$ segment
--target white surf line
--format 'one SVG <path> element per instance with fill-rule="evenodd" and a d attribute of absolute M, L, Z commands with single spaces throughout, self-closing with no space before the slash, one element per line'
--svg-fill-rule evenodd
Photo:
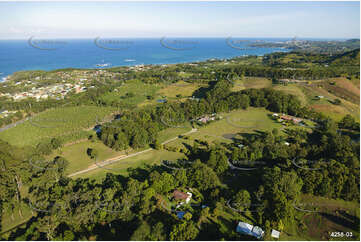
<path fill-rule="evenodd" d="M 80 171 L 68 175 L 68 177 L 72 177 L 81 174 L 97 169 L 102 168 L 102 166 L 104 166 L 112 164 L 121 160 L 136 156 L 150 151 L 154 149 L 152 148 L 151 148 L 138 152 L 122 157 L 121 157 L 118 159 L 112 160 L 112 158 L 109 159 L 99 163 L 96 163 L 96 165 Z M 162 143 L 162 145 L 166 144 L 175 140 L 179 138 L 179 134 L 178 136 L 168 140 Z M 198 130 L 193 128 L 192 130 L 180 135 L 187 135 L 194 132 L 198 132 L 196 131 Z"/>

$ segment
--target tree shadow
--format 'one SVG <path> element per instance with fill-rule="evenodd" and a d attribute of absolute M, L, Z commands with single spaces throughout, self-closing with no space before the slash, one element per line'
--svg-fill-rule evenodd
<path fill-rule="evenodd" d="M 321 215 L 322 216 L 327 219 L 334 223 L 338 224 L 349 229 L 356 230 L 358 230 L 359 229 L 357 224 L 358 218 L 354 216 L 350 215 L 349 215 L 344 211 L 339 212 L 340 215 L 337 216 L 329 213 L 322 212 Z"/>

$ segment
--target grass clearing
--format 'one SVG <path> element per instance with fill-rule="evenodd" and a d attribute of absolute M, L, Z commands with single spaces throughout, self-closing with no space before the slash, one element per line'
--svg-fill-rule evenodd
<path fill-rule="evenodd" d="M 179 81 L 179 82 L 169 85 L 161 89 L 157 92 L 158 95 L 165 96 L 170 98 L 174 98 L 178 95 L 180 95 L 183 97 L 191 97 L 194 92 L 202 86 L 208 86 L 195 83 L 188 83 L 183 81 Z"/>
<path fill-rule="evenodd" d="M 275 128 L 277 129 L 281 129 L 285 126 L 271 119 L 268 115 L 272 113 L 263 108 L 251 108 L 251 107 L 246 110 L 239 110 L 233 111 L 229 113 L 225 113 L 219 114 L 223 118 L 221 120 L 215 121 L 205 126 L 198 128 L 198 131 L 189 135 L 190 139 L 179 139 L 169 143 L 169 146 L 174 146 L 180 148 L 184 148 L 184 144 L 192 145 L 194 139 L 199 139 L 204 140 L 210 142 L 223 142 L 228 143 L 232 142 L 232 137 L 237 137 L 238 134 L 243 133 L 253 133 L 257 131 L 271 131 Z"/>
<path fill-rule="evenodd" d="M 105 177 L 106 173 L 111 173 L 124 175 L 128 175 L 128 168 L 136 168 L 148 165 L 159 164 L 163 160 L 176 160 L 185 157 L 184 154 L 176 152 L 172 152 L 165 150 L 151 150 L 151 151 L 143 153 L 139 155 L 125 159 L 110 165 L 106 166 L 103 168 L 99 168 L 73 177 L 74 180 L 79 177 L 86 178 L 91 178 L 99 180 Z"/>
<path fill-rule="evenodd" d="M 309 207 L 303 207 L 299 205 L 301 209 L 313 210 L 315 209 L 319 212 L 314 212 L 300 211 L 295 208 L 296 216 L 300 222 L 292 227 L 286 226 L 287 229 L 281 235 L 280 239 L 283 240 L 355 240 L 359 241 L 359 227 L 358 223 L 360 216 L 359 204 L 356 202 L 351 202 L 347 201 L 330 199 L 322 197 L 318 197 L 305 194 L 301 196 L 300 204 L 309 204 Z M 352 232 L 353 237 L 333 238 L 329 234 L 336 231 L 343 232 Z"/>
<path fill-rule="evenodd" d="M 297 84 L 290 84 L 286 85 L 280 85 L 274 86 L 273 90 L 274 89 L 280 91 L 282 91 L 288 94 L 294 95 L 295 96 L 301 101 L 302 105 L 307 105 L 307 98 L 306 96 Z"/>
<path fill-rule="evenodd" d="M 43 139 L 70 135 L 79 133 L 81 131 L 90 128 L 96 124 L 97 120 L 101 120 L 116 110 L 115 108 L 109 107 L 83 106 L 77 106 L 75 107 L 66 107 L 51 109 L 38 114 L 31 119 L 14 127 L 0 133 L 0 139 L 6 141 L 15 146 L 26 146 L 28 145 L 33 146 Z"/>
<path fill-rule="evenodd" d="M 178 128 L 174 127 L 163 130 L 160 132 L 158 138 L 161 143 L 162 143 L 168 140 L 178 136 L 179 135 L 190 131 L 191 130 L 191 126 L 189 123 L 181 124 L 182 125 L 184 125 L 184 128 L 183 126 Z"/>
<path fill-rule="evenodd" d="M 175 100 L 184 101 L 188 98 L 192 96 L 195 91 L 201 87 L 207 87 L 208 85 L 209 84 L 188 83 L 183 81 L 179 81 L 177 82 L 169 85 L 163 84 L 157 84 L 159 87 L 157 91 L 152 95 L 153 99 L 146 99 L 137 105 L 139 106 L 139 107 L 151 104 L 157 104 L 158 100 L 162 100 L 165 99 L 169 101 Z"/>
<path fill-rule="evenodd" d="M 110 159 L 117 158 L 147 149 L 148 147 L 142 148 L 144 149 L 134 150 L 130 148 L 126 150 L 120 151 L 116 151 L 105 145 L 100 141 L 92 142 L 88 140 L 82 140 L 82 141 L 69 144 L 55 151 L 47 157 L 50 160 L 57 156 L 61 156 L 65 158 L 69 162 L 68 166 L 66 170 L 66 174 L 71 174 L 81 170 L 86 169 L 91 166 L 95 164 L 95 161 L 90 158 L 86 153 L 88 148 L 97 149 L 98 155 L 97 161 L 104 161 Z M 159 141 L 164 142 L 170 139 L 177 137 L 179 135 L 190 131 L 191 127 L 189 123 L 184 126 L 186 127 L 176 128 L 169 128 L 160 132 L 159 135 Z M 125 174 L 128 167 L 136 167 L 137 165 L 132 164 L 125 159 L 118 162 L 124 164 L 122 173 Z M 149 160 L 145 163 L 149 163 L 150 158 Z M 142 156 L 143 154 L 138 155 Z M 123 161 L 127 161 L 124 163 Z M 138 162 L 140 165 L 142 164 Z"/>
<path fill-rule="evenodd" d="M 338 86 L 344 89 L 345 89 L 351 93 L 356 94 L 354 95 L 360 96 L 360 88 L 359 90 L 360 84 L 360 80 L 358 80 L 358 85 L 353 81 L 346 79 L 348 78 L 342 77 L 338 77 L 340 78 L 332 78 L 327 81 L 330 82 L 335 82 L 336 86 Z"/>
<path fill-rule="evenodd" d="M 4 232 L 10 230 L 19 225 L 28 221 L 31 217 L 36 215 L 36 212 L 31 209 L 29 205 L 25 203 L 21 203 L 20 205 L 15 205 L 15 207 L 13 211 L 7 210 L 6 211 L 2 216 L 1 223 L 1 232 Z M 18 211 L 21 210 L 21 212 Z"/>
<path fill-rule="evenodd" d="M 351 114 L 356 120 L 360 120 L 360 108 L 359 104 L 356 104 L 336 96 L 329 92 L 323 88 L 316 85 L 310 85 L 302 86 L 302 89 L 307 98 L 308 104 L 317 111 L 322 113 L 338 121 L 343 118 L 347 114 Z M 337 98 L 341 100 L 341 105 L 336 105 L 330 102 Z M 315 98 L 317 96 L 324 96 L 324 98 L 319 100 Z"/>
<path fill-rule="evenodd" d="M 68 160 L 69 164 L 66 170 L 66 174 L 68 174 L 76 172 L 86 168 L 94 164 L 94 160 L 93 160 L 86 154 L 88 147 L 97 150 L 98 154 L 98 160 L 102 161 L 111 158 L 125 155 L 125 151 L 116 151 L 108 147 L 99 141 L 95 142 L 88 141 L 84 141 L 86 142 L 82 142 L 64 147 L 59 150 L 57 150 L 51 154 L 48 158 L 53 158 L 57 156 L 61 156 Z"/>
<path fill-rule="evenodd" d="M 107 93 L 102 96 L 102 100 L 107 103 L 112 103 L 112 102 L 121 100 L 124 103 L 130 105 L 137 105 L 146 101 L 148 96 L 154 96 L 159 89 L 161 88 L 161 84 L 148 84 L 138 80 L 133 79 L 128 81 L 124 84 L 119 87 L 115 88 L 112 92 Z"/>
<path fill-rule="evenodd" d="M 258 77 L 245 77 L 243 81 L 244 85 L 244 86 L 246 89 L 253 88 L 263 88 L 272 87 L 272 81 L 270 79 Z"/>

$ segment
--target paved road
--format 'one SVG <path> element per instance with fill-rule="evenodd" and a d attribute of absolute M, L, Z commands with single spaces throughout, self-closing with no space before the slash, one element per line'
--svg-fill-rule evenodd
<path fill-rule="evenodd" d="M 154 149 L 150 148 L 145 150 L 128 155 L 123 155 L 125 156 L 111 158 L 101 162 L 97 162 L 97 163 L 92 165 L 86 169 L 68 175 L 68 177 L 71 177 L 88 172 L 102 167 L 108 165 L 112 164 L 121 160 L 122 160 L 139 155 L 150 151 Z M 162 143 L 163 145 L 178 139 L 180 137 L 178 136 L 173 138 L 172 138 Z M 191 131 L 181 134 L 182 135 L 187 135 L 192 133 L 197 132 L 197 129 L 192 129 Z"/>

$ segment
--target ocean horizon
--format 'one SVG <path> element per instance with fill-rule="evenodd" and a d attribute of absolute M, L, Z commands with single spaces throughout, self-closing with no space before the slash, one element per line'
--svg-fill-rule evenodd
<path fill-rule="evenodd" d="M 80 39 L 40 38 L 32 37 L 28 39 L 8 40 L 0 40 L 0 81 L 15 72 L 29 70 L 43 70 L 47 71 L 66 68 L 82 68 L 86 69 L 90 68 L 144 65 L 173 64 L 204 61 L 211 59 L 227 59 L 242 56 L 255 55 L 260 56 L 275 52 L 285 52 L 290 50 L 282 48 L 271 48 L 249 47 L 249 43 L 262 42 L 283 42 L 291 40 L 290 38 L 189 38 L 182 37 L 160 38 L 108 38 Z"/>

